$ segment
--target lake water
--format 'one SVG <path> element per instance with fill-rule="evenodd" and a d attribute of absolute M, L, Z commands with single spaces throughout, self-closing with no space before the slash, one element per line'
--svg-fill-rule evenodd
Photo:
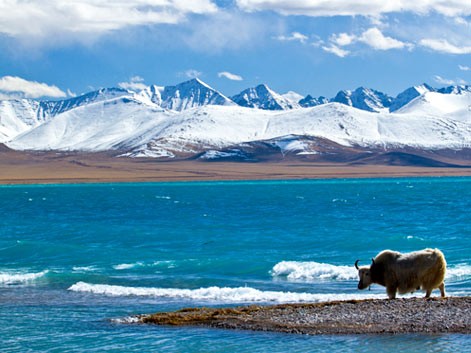
<path fill-rule="evenodd" d="M 382 249 L 409 251 L 430 247 L 442 249 L 447 259 L 448 265 L 446 282 L 448 295 L 471 295 L 471 178 L 413 178 L 407 179 L 324 180 L 312 181 L 154 183 L 6 186 L 0 188 L 0 351 L 5 352 L 54 351 L 232 352 L 378 352 L 439 352 L 465 351 L 471 344 L 470 335 L 397 335 L 309 336 L 185 327 L 178 328 L 126 324 L 131 315 L 172 310 L 193 306 L 221 306 L 247 304 L 272 304 L 286 302 L 316 302 L 337 299 L 362 298 L 386 298 L 384 287 L 373 285 L 371 291 L 359 291 L 353 264 L 357 258 L 365 265 Z"/>

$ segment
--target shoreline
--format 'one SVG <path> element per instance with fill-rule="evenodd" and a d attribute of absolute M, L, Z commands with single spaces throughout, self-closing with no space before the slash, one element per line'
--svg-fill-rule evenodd
<path fill-rule="evenodd" d="M 471 334 L 471 316 L 466 314 L 471 311 L 471 297 L 449 297 L 445 298 L 402 298 L 393 300 L 379 299 L 337 301 L 311 304 L 283 304 L 268 306 L 262 306 L 254 305 L 250 306 L 219 308 L 188 308 L 173 312 L 168 312 L 137 316 L 132 323 L 172 326 L 199 326 L 223 329 L 230 329 L 316 335 L 373 334 L 399 334 L 416 333 L 435 334 L 448 333 Z"/>
<path fill-rule="evenodd" d="M 458 167 L 441 167 L 365 164 L 332 163 L 294 160 L 284 160 L 253 163 L 243 162 L 209 162 L 195 160 L 161 161 L 149 158 L 142 159 L 117 157 L 107 154 L 63 153 L 41 153 L 6 151 L 0 151 L 0 185 L 29 184 L 56 184 L 142 182 L 203 181 L 276 180 L 295 180 L 377 178 L 434 177 L 471 177 L 471 164 Z"/>

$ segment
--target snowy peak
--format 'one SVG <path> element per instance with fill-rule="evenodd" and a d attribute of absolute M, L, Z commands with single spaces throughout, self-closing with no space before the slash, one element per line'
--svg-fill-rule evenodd
<path fill-rule="evenodd" d="M 303 99 L 304 97 L 300 94 L 296 92 L 292 91 L 289 91 L 286 93 L 281 96 L 290 102 L 294 105 L 299 105 L 299 101 Z"/>
<path fill-rule="evenodd" d="M 305 108 L 312 107 L 320 105 L 329 103 L 329 99 L 323 96 L 321 96 L 317 98 L 312 97 L 311 95 L 307 95 L 307 96 L 303 98 L 298 102 L 300 106 Z"/>
<path fill-rule="evenodd" d="M 199 79 L 196 78 L 179 84 L 175 86 L 165 86 L 161 92 L 159 91 L 161 95 L 161 104 L 162 108 L 179 111 L 207 105 L 234 105 L 234 103 L 228 98 Z M 156 102 L 159 99 L 155 98 Z"/>
<path fill-rule="evenodd" d="M 363 110 L 373 112 L 379 112 L 384 110 L 390 106 L 393 100 L 392 98 L 387 95 L 383 93 L 369 88 L 359 87 L 355 91 L 345 90 L 339 92 L 330 102 L 337 102 Z"/>
<path fill-rule="evenodd" d="M 45 122 L 58 115 L 78 107 L 88 105 L 93 103 L 131 94 L 131 92 L 120 88 L 106 88 L 87 93 L 80 96 L 64 100 L 52 101 L 38 101 L 30 99 L 10 100 L 0 101 L 0 141 L 7 141 L 12 138 L 21 133 L 37 126 Z"/>
<path fill-rule="evenodd" d="M 455 86 L 451 86 L 439 89 L 437 92 L 445 94 L 460 94 L 467 93 L 471 92 L 471 86 L 467 85 L 459 85 Z"/>
<path fill-rule="evenodd" d="M 466 86 L 455 86 L 435 91 L 429 91 L 417 97 L 396 111 L 395 114 L 418 114 L 434 116 L 445 118 L 451 118 L 458 121 L 469 122 L 471 121 L 471 91 L 470 87 L 466 88 Z"/>
<path fill-rule="evenodd" d="M 416 86 L 411 87 L 400 93 L 394 100 L 389 108 L 391 112 L 397 111 L 402 107 L 406 105 L 414 99 L 428 92 L 434 92 L 435 89 L 428 85 L 424 83 L 424 84 Z"/>
<path fill-rule="evenodd" d="M 164 87 L 157 86 L 155 85 L 151 85 L 143 90 L 137 94 L 136 93 L 136 97 L 138 97 L 148 102 L 159 105 L 159 107 L 162 103 L 162 99 L 161 94 L 164 89 Z"/>
<path fill-rule="evenodd" d="M 66 100 L 54 101 L 43 101 L 40 103 L 40 107 L 44 112 L 46 114 L 52 117 L 60 114 L 72 109 L 85 105 L 125 96 L 132 94 L 132 92 L 125 89 L 119 88 L 103 88 L 98 90 L 94 91 L 75 97 Z"/>
<path fill-rule="evenodd" d="M 7 141 L 19 134 L 32 128 L 33 128 L 43 122 L 45 118 L 43 115 L 38 113 L 40 106 L 39 102 L 28 99 L 20 99 L 18 100 L 8 100 L 0 101 L 0 142 Z"/>
<path fill-rule="evenodd" d="M 298 103 L 294 103 L 288 98 L 284 97 L 270 89 L 267 85 L 261 84 L 253 88 L 249 88 L 234 96 L 230 98 L 237 104 L 244 107 L 255 108 L 267 110 L 284 110 L 293 109 L 299 107 Z"/>

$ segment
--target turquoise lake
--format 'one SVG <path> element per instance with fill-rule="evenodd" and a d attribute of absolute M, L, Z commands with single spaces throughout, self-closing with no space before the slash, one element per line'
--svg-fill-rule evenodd
<path fill-rule="evenodd" d="M 139 183 L 109 184 L 0 186 L 0 352 L 103 352 L 271 352 L 464 352 L 471 346 L 471 335 L 395 335 L 309 336 L 197 328 L 177 328 L 129 324 L 132 315 L 172 310 L 193 306 L 228 306 L 246 304 L 272 304 L 290 302 L 312 302 L 356 298 L 386 298 L 385 288 L 375 285 L 368 291 L 358 291 L 354 261 L 367 265 L 380 250 L 389 249 L 405 252 L 431 247 L 442 249 L 447 259 L 446 291 L 448 295 L 471 296 L 471 178 L 406 178 L 298 181 Z"/>

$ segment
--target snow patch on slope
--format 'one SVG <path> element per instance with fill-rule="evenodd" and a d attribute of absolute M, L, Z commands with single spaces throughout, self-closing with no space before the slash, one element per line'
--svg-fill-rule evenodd
<path fill-rule="evenodd" d="M 311 108 L 279 112 L 245 108 L 234 106 L 206 106 L 177 113 L 150 106 L 138 101 L 125 98 L 119 98 L 112 100 L 78 108 L 65 113 L 27 133 L 20 136 L 7 146 L 14 149 L 103 151 L 108 150 L 122 150 L 134 156 L 163 156 L 170 157 L 176 153 L 196 153 L 210 149 L 218 149 L 245 142 L 267 140 L 289 135 L 321 137 L 345 146 L 407 146 L 427 148 L 461 148 L 471 145 L 471 122 L 414 113 L 405 114 L 371 113 L 336 103 L 331 103 Z M 286 140 L 280 142 L 280 148 L 287 150 L 297 148 L 301 152 L 306 149 L 297 142 Z"/>
<path fill-rule="evenodd" d="M 444 116 L 455 119 L 460 121 L 469 122 L 471 121 L 471 92 L 464 92 L 460 94 L 445 94 L 437 92 L 426 92 L 409 103 L 396 112 L 400 114 L 409 114 L 418 112 L 433 116 Z"/>

